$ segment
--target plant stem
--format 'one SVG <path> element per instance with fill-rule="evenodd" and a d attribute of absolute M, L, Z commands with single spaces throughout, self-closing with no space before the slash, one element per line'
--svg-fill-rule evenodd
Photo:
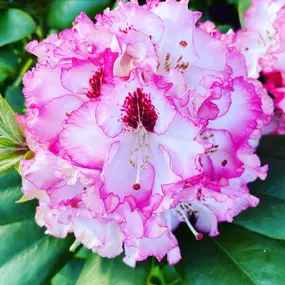
<path fill-rule="evenodd" d="M 24 65 L 20 72 L 18 76 L 12 85 L 13 87 L 17 87 L 21 84 L 22 78 L 23 76 L 26 72 L 31 66 L 33 62 L 33 59 L 31 58 L 29 58 Z"/>

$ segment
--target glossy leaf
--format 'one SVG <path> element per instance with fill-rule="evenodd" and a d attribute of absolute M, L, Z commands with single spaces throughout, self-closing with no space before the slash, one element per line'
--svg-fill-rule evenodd
<path fill-rule="evenodd" d="M 19 128 L 17 120 L 12 109 L 9 105 L 3 98 L 4 97 L 0 96 L 0 135 L 1 135 L 12 140 L 16 142 L 23 143 L 23 139 Z"/>
<path fill-rule="evenodd" d="M 76 284 L 77 285 L 96 285 L 100 284 L 109 285 L 145 285 L 151 270 L 151 265 L 149 258 L 147 262 L 138 263 L 135 269 L 130 267 L 123 263 L 122 256 L 113 259 L 103 258 L 91 252 L 87 261 Z"/>
<path fill-rule="evenodd" d="M 192 237 L 190 232 L 184 227 L 178 231 L 178 235 L 182 251 L 183 260 L 175 267 L 186 284 L 196 285 L 196 284 L 243 285 L 253 285 L 251 284 L 266 285 L 270 284 L 279 285 L 283 285 L 285 278 L 285 248 L 277 241 L 249 231 L 236 225 L 220 225 L 220 229 L 221 235 L 217 238 L 205 238 L 201 241 L 197 241 Z"/>
<path fill-rule="evenodd" d="M 6 155 L 4 156 L 0 156 L 0 173 L 4 173 L 8 171 L 18 163 L 20 163 L 19 162 L 23 156 L 15 155 Z"/>
<path fill-rule="evenodd" d="M 87 259 L 89 255 L 90 251 L 90 250 L 82 246 L 75 255 L 75 257 L 76 257 L 80 259 Z"/>
<path fill-rule="evenodd" d="M 0 84 L 7 78 L 16 74 L 17 70 L 17 59 L 12 49 L 5 47 L 1 48 L 0 49 Z"/>
<path fill-rule="evenodd" d="M 0 175 L 0 226 L 11 224 L 15 223 L 22 220 L 34 218 L 36 203 L 32 201 L 27 203 L 21 204 L 14 203 L 22 196 L 22 192 L 20 190 L 21 180 L 19 175 L 16 171 L 12 171 L 5 175 Z"/>
<path fill-rule="evenodd" d="M 5 45 L 19 40 L 29 35 L 35 31 L 36 25 L 34 21 L 29 14 L 19 9 L 10 8 L 10 9 L 0 11 L 0 47 Z"/>
<path fill-rule="evenodd" d="M 68 262 L 53 278 L 51 282 L 51 285 L 74 285 L 76 282 L 85 263 L 85 259 L 76 258 L 74 258 Z"/>
<path fill-rule="evenodd" d="M 220 32 L 225 33 L 227 33 L 231 27 L 230 25 L 218 25 L 217 28 Z"/>
<path fill-rule="evenodd" d="M 0 265 L 0 284 L 18 285 L 41 284 L 48 280 L 71 256 L 71 254 L 68 249 L 72 242 L 73 238 L 69 237 L 64 240 L 55 238 L 45 235 L 43 229 L 36 225 L 34 220 L 35 208 L 35 202 L 29 202 L 15 205 L 15 201 L 19 199 L 22 194 L 20 190 L 20 176 L 14 171 L 8 174 L 0 176 Z"/>
<path fill-rule="evenodd" d="M 253 209 L 249 209 L 235 219 L 235 223 L 243 226 L 248 229 L 276 239 L 285 239 L 285 218 L 284 220 L 285 212 L 285 177 L 284 173 L 285 165 L 285 161 L 276 159 L 268 159 L 267 162 L 270 166 L 268 178 L 264 181 L 258 181 L 251 186 L 251 193 L 259 198 L 260 202 L 257 208 Z"/>
<path fill-rule="evenodd" d="M 285 161 L 285 136 L 283 135 L 266 135 L 268 136 L 263 136 L 260 143 L 258 147 L 258 153 L 260 157 L 264 160 L 263 163 L 266 163 L 266 158 L 275 158 L 284 159 Z"/>
<path fill-rule="evenodd" d="M 94 20 L 95 14 L 102 13 L 104 9 L 113 5 L 113 0 L 95 0 L 91 1 L 71 0 L 52 0 L 48 13 L 48 23 L 51 28 L 58 29 L 62 29 L 66 28 L 71 27 L 72 23 L 77 15 L 78 15 L 83 11 L 90 17 Z"/>
<path fill-rule="evenodd" d="M 237 0 L 238 2 L 238 11 L 241 27 L 244 29 L 245 28 L 244 23 L 244 15 L 246 11 L 247 11 L 251 4 L 251 0 Z"/>
<path fill-rule="evenodd" d="M 161 274 L 163 281 L 162 283 L 165 285 L 184 285 L 185 283 L 182 279 L 180 275 L 177 272 L 174 266 L 170 266 L 167 264 L 163 266 L 160 271 L 161 271 Z"/>
<path fill-rule="evenodd" d="M 0 158 L 1 160 L 1 156 L 6 156 L 10 154 L 12 154 L 16 151 L 16 147 L 14 142 L 12 140 L 1 137 L 0 138 Z"/>
<path fill-rule="evenodd" d="M 20 160 L 28 150 L 23 141 L 23 138 L 16 118 L 12 109 L 6 101 L 0 96 L 0 173 L 4 173 L 14 166 L 18 164 Z"/>
<path fill-rule="evenodd" d="M 118 0 L 116 0 L 113 5 L 112 8 L 112 10 L 116 9 L 118 6 Z"/>
<path fill-rule="evenodd" d="M 117 8 L 119 3 L 118 4 L 118 0 L 115 0 L 114 4 L 113 2 L 112 10 L 113 10 Z M 140 1 L 138 2 L 142 5 L 146 3 L 144 2 L 140 3 L 142 2 Z M 129 2 L 129 0 L 124 0 L 125 3 Z"/>
<path fill-rule="evenodd" d="M 22 87 L 17 87 L 9 86 L 7 89 L 5 96 L 5 98 L 7 102 L 16 113 L 20 114 L 24 114 L 25 110 L 25 100 L 24 96 L 22 92 Z"/>
<path fill-rule="evenodd" d="M 193 11 L 199 11 L 203 13 L 202 17 L 202 21 L 204 21 L 208 19 L 209 18 L 208 9 L 208 5 L 210 1 L 211 0 L 191 0 L 193 1 L 189 1 L 189 9 L 191 9 Z"/>
<path fill-rule="evenodd" d="M 267 179 L 263 181 L 258 180 L 250 185 L 251 193 L 260 199 L 259 205 L 255 208 L 249 209 L 241 214 L 235 219 L 235 223 L 243 226 L 248 229 L 276 239 L 285 239 L 285 175 L 284 171 L 285 167 L 285 140 L 283 136 L 270 136 L 262 138 L 258 153 L 262 159 L 262 163 L 270 165 Z"/>

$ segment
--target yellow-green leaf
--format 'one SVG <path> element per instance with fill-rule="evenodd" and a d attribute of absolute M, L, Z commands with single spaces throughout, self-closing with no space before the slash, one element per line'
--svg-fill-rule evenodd
<path fill-rule="evenodd" d="M 16 165 L 22 158 L 24 156 L 15 155 L 13 156 L 6 156 L 0 157 L 0 173 L 2 173 L 6 172 Z"/>
<path fill-rule="evenodd" d="M 14 142 L 12 140 L 2 137 L 0 137 L 0 157 L 3 156 L 7 156 L 7 155 L 15 153 L 17 149 Z"/>
<path fill-rule="evenodd" d="M 238 0 L 238 12 L 241 26 L 244 30 L 245 27 L 244 22 L 244 15 L 246 11 L 247 11 L 250 6 L 251 2 L 251 0 Z"/>
<path fill-rule="evenodd" d="M 0 125 L 0 134 L 4 137 L 8 138 L 14 141 L 15 142 L 23 143 L 23 138 L 20 131 L 17 120 L 14 113 L 12 109 L 2 96 L 0 96 L 0 120 L 1 118 Z"/>
<path fill-rule="evenodd" d="M 30 200 L 30 199 L 23 195 L 20 199 L 15 202 L 16 203 L 24 203 Z"/>

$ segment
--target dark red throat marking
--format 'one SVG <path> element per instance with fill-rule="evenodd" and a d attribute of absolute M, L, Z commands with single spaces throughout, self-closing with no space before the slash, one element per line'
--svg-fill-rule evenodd
<path fill-rule="evenodd" d="M 270 86 L 279 88 L 283 86 L 283 82 L 281 73 L 279 72 L 274 72 L 270 73 L 266 75 L 265 74 L 265 78 L 266 84 Z"/>
<path fill-rule="evenodd" d="M 158 117 L 149 94 L 143 93 L 143 90 L 141 88 L 137 88 L 137 90 L 132 93 L 129 93 L 125 100 L 121 110 L 126 113 L 122 119 L 125 125 L 135 130 L 141 125 L 144 127 L 146 131 L 150 132 L 154 132 L 154 127 L 156 123 Z"/>
<path fill-rule="evenodd" d="M 104 74 L 103 67 L 100 67 L 98 71 L 94 72 L 93 76 L 90 78 L 89 82 L 91 89 L 91 90 L 86 93 L 88 94 L 86 94 L 89 99 L 93 99 L 98 98 L 101 94 L 101 86 L 104 82 L 103 83 Z"/>

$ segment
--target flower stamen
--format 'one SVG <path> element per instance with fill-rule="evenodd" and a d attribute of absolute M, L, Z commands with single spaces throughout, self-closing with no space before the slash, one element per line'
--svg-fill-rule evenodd
<path fill-rule="evenodd" d="M 133 184 L 133 189 L 138 191 L 141 187 L 140 182 L 140 176 L 141 170 L 145 169 L 147 164 L 149 161 L 149 157 L 148 152 L 150 147 L 147 140 L 147 134 L 144 130 L 142 126 L 137 132 L 135 140 L 133 144 L 132 143 L 132 148 L 129 153 L 130 154 L 129 163 L 130 164 L 134 167 L 136 167 L 136 178 L 134 186 Z M 136 159 L 133 160 L 132 157 L 136 154 L 137 154 Z"/>
<path fill-rule="evenodd" d="M 190 215 L 194 212 L 192 211 L 191 211 L 187 204 L 184 205 L 182 204 L 179 205 L 179 210 L 176 210 L 176 211 L 178 214 L 187 225 L 190 230 L 193 234 L 195 236 L 196 240 L 200 240 L 204 237 L 203 233 L 197 232 L 195 228 L 193 226 L 188 218 L 187 214 L 185 210 L 190 213 Z"/>
<path fill-rule="evenodd" d="M 171 67 L 173 67 L 178 70 L 182 72 L 186 70 L 189 67 L 190 63 L 188 62 L 184 62 L 183 59 L 183 51 L 182 49 L 181 54 L 177 60 L 176 59 L 176 63 L 175 60 L 172 60 L 171 62 L 171 57 L 170 53 L 167 53 L 165 60 L 164 66 L 164 70 L 165 72 L 169 72 Z"/>

